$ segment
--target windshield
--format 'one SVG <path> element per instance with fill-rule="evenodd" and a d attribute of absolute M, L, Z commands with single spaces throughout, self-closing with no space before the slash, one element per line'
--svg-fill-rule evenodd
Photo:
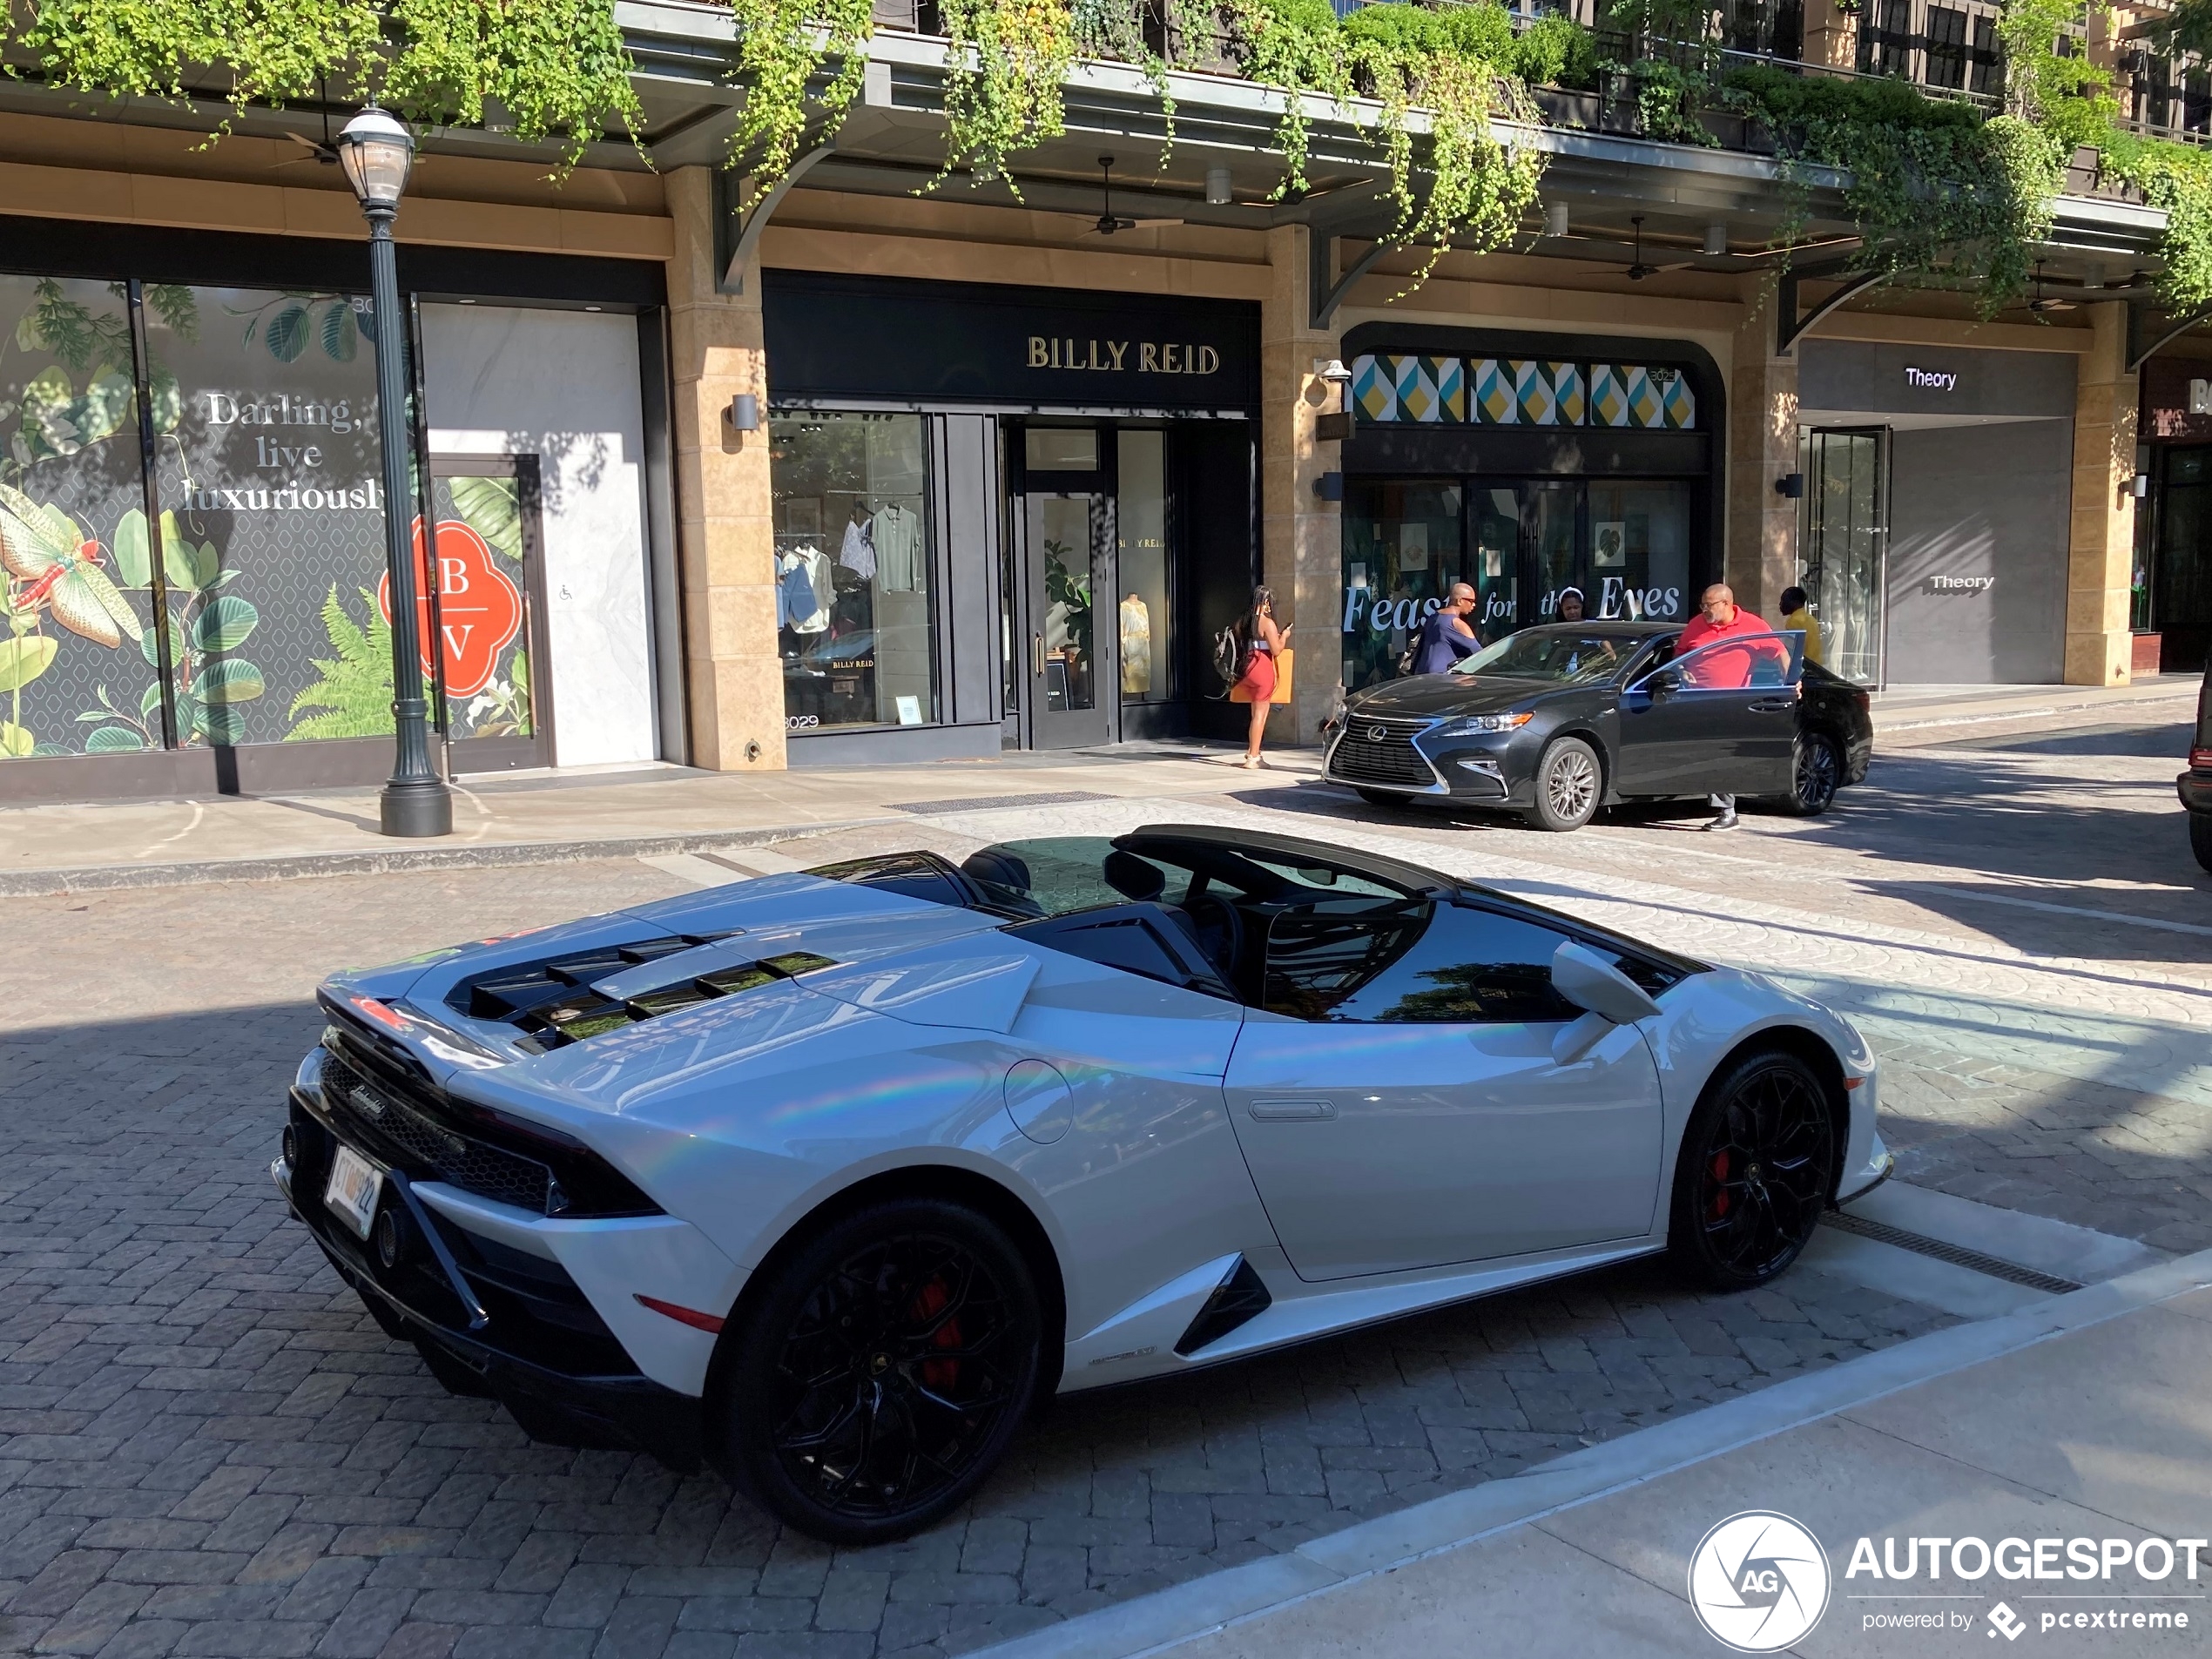
<path fill-rule="evenodd" d="M 1634 653 L 1640 641 L 1569 631 L 1527 631 L 1502 638 L 1460 663 L 1453 671 L 1464 674 L 1485 674 L 1567 684 L 1587 684 L 1611 678 Z"/>

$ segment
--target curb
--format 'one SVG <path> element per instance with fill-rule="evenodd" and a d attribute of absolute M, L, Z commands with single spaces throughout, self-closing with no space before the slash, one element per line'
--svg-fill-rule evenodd
<path fill-rule="evenodd" d="M 1562 1457 L 1527 1473 L 1488 1482 L 1326 1534 L 1285 1553 L 1229 1568 L 977 1650 L 968 1659 L 1127 1659 L 1158 1653 L 1311 1597 L 1637 1487 L 1687 1467 L 1917 1386 L 2164 1302 L 2212 1284 L 2212 1250 L 2153 1265 L 1992 1319 L 1955 1325 Z"/>
<path fill-rule="evenodd" d="M 1877 744 L 1884 733 L 1898 733 L 2028 719 L 2053 714 L 2112 711 L 2121 713 L 2169 702 L 2192 702 L 2196 695 L 2194 691 L 2177 689 L 2132 698 L 2099 702 L 2047 703 L 2027 708 L 1913 720 L 1883 721 L 1876 711 L 1874 727 Z"/>
<path fill-rule="evenodd" d="M 0 898 L 42 896 L 165 887 L 548 864 L 754 847 L 807 834 L 914 821 L 901 813 L 744 830 L 670 835 L 309 854 L 132 866 L 98 866 L 0 873 Z"/>

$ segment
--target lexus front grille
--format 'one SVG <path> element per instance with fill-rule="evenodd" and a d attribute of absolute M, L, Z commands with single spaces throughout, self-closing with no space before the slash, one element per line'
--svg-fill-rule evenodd
<path fill-rule="evenodd" d="M 1345 717 L 1345 729 L 1329 759 L 1329 777 L 1351 783 L 1427 790 L 1437 786 L 1439 780 L 1433 769 L 1413 745 L 1413 737 L 1433 723 L 1426 719 L 1385 717 L 1364 717 L 1355 714 Z"/>

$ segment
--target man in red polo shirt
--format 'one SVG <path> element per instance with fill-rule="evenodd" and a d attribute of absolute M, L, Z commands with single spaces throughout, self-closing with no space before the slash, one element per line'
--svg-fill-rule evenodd
<path fill-rule="evenodd" d="M 1705 590 L 1700 600 L 1700 615 L 1686 626 L 1676 642 L 1674 656 L 1676 662 L 1694 651 L 1732 637 L 1769 634 L 1773 631 L 1757 616 L 1737 606 L 1731 589 L 1717 583 Z M 1696 665 L 1696 685 L 1699 689 L 1736 689 L 1750 685 L 1754 659 L 1761 648 L 1748 644 L 1737 650 L 1711 651 Z M 1714 794 L 1708 798 L 1717 815 L 1703 827 L 1710 831 L 1734 830 L 1738 823 L 1734 794 Z"/>

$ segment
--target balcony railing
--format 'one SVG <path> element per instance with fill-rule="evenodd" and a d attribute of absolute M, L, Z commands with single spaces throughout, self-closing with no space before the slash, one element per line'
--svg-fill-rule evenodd
<path fill-rule="evenodd" d="M 1808 38 L 1804 0 L 1715 0 L 1705 37 L 1684 40 L 1595 27 L 1599 67 L 1585 85 L 1535 87 L 1534 98 L 1547 123 L 1566 128 L 1706 145 L 1753 154 L 1774 155 L 1777 139 L 1761 124 L 1726 107 L 1718 92 L 1729 70 L 1755 65 L 1838 79 L 1910 82 L 1925 96 L 1996 113 L 2003 107 L 2004 64 L 1995 30 L 2000 7 L 1993 0 L 1859 0 L 1856 11 L 1831 13 L 1826 38 Z M 2147 136 L 2212 145 L 2212 69 L 2188 55 L 2161 56 L 2139 39 L 2122 44 L 2113 75 L 2123 125 Z M 1177 70 L 1243 78 L 1231 15 L 1217 0 L 1123 0 L 1134 8 L 1146 48 Z M 941 34 L 937 0 L 873 0 L 878 27 L 927 35 Z M 2073 159 L 2066 193 L 2139 201 L 2141 196 L 2101 176 L 2096 152 L 2084 148 Z M 1564 11 L 1590 28 L 1600 0 L 1508 0 L 1507 9 L 1523 29 L 1549 12 Z M 1654 64 L 1684 72 L 1679 104 L 1652 88 Z M 1365 3 L 1405 3 L 1406 0 L 1332 0 L 1342 16 Z M 1494 0 L 1431 0 L 1437 4 L 1493 3 Z"/>

